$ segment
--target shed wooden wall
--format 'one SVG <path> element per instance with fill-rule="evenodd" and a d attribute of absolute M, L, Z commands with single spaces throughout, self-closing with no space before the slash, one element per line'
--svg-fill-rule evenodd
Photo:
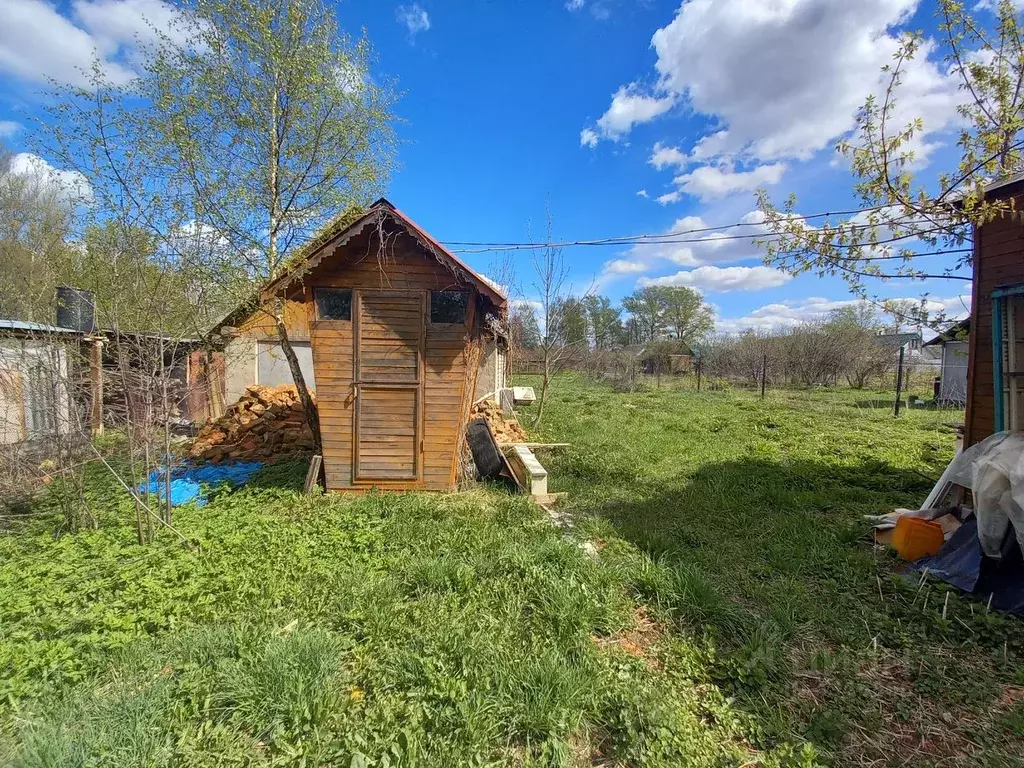
<path fill-rule="evenodd" d="M 387 260 L 379 264 L 375 237 L 365 234 L 345 244 L 343 253 L 330 255 L 306 279 L 306 298 L 317 388 L 317 399 L 323 442 L 324 466 L 328 490 L 364 489 L 373 486 L 388 489 L 448 490 L 454 487 L 465 422 L 470 407 L 480 343 L 475 290 L 458 282 L 454 275 L 403 233 L 388 241 Z M 431 325 L 428 314 L 424 319 L 423 395 L 421 477 L 420 481 L 353 481 L 354 355 L 353 321 L 314 320 L 313 289 L 317 287 L 419 291 L 463 289 L 471 291 L 466 324 Z"/>
<path fill-rule="evenodd" d="M 286 300 L 284 316 L 289 336 L 292 341 L 305 341 L 310 339 L 309 315 L 302 295 Z M 272 341 L 276 341 L 278 336 L 274 318 L 270 313 L 262 310 L 257 310 L 238 326 L 239 334 L 254 339 Z"/>
<path fill-rule="evenodd" d="M 1006 215 L 975 230 L 971 323 L 969 342 L 969 371 L 967 409 L 965 419 L 965 446 L 973 444 L 992 434 L 994 430 L 994 366 L 992 332 L 992 307 L 991 292 L 999 286 L 1024 282 L 1024 227 L 1018 217 Z M 1018 196 L 1015 203 L 1018 210 L 1024 202 L 1024 196 Z"/>

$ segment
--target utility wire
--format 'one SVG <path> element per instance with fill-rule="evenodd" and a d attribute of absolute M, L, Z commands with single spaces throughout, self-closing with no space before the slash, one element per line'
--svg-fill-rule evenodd
<path fill-rule="evenodd" d="M 680 236 L 724 231 L 746 227 L 760 227 L 765 223 L 750 221 L 652 234 L 629 235 L 597 239 L 554 242 L 499 242 L 477 241 L 442 241 L 445 246 L 465 246 L 453 251 L 457 253 L 478 253 L 501 250 L 522 250 L 543 247 L 566 247 L 624 245 L 649 243 L 656 244 L 671 244 L 693 242 L 718 242 L 728 239 L 747 239 L 774 235 L 762 232 L 746 235 L 732 235 L 706 238 L 678 240 Z M 784 215 L 788 221 L 804 221 L 833 216 L 845 216 L 891 208 L 887 205 L 865 208 L 825 212 L 803 215 Z M 872 223 L 850 223 L 847 229 L 859 230 L 898 225 L 903 217 Z M 936 227 L 929 230 L 895 239 L 906 239 L 933 232 L 942 231 L 945 227 Z"/>
<path fill-rule="evenodd" d="M 739 235 L 721 235 L 712 237 L 660 239 L 655 241 L 652 235 L 641 235 L 634 238 L 611 238 L 603 240 L 497 244 L 471 248 L 451 248 L 453 253 L 471 254 L 506 251 L 533 250 L 539 248 L 555 248 L 627 245 L 662 245 L 708 243 L 719 243 L 728 241 L 762 239 L 768 241 L 782 236 L 774 233 L 755 233 Z M 934 228 L 866 243 L 832 243 L 830 247 L 847 249 L 854 248 L 872 248 L 904 240 L 917 239 L 925 235 L 941 231 L 945 228 Z M 874 227 L 876 225 L 852 225 L 858 228 Z M 971 249 L 964 249 L 950 252 L 966 252 Z M 876 226 L 887 226 L 880 224 Z"/>

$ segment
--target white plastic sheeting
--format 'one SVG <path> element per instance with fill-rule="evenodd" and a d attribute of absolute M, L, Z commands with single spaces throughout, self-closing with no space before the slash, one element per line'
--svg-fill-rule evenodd
<path fill-rule="evenodd" d="M 1009 527 L 1013 527 L 1018 542 L 1024 552 L 1024 432 L 1002 432 L 991 436 L 965 450 L 954 459 L 948 471 L 948 478 L 951 482 L 971 489 L 974 501 L 974 510 L 978 520 L 978 536 L 983 552 L 990 557 L 998 558 Z"/>

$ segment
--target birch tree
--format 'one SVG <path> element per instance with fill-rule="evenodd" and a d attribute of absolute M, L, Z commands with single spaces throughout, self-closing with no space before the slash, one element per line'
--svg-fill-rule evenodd
<path fill-rule="evenodd" d="M 538 298 L 538 310 L 543 327 L 538 348 L 541 354 L 541 390 L 533 423 L 535 429 L 540 425 L 544 412 L 552 378 L 560 369 L 571 350 L 564 342 L 561 308 L 566 298 L 563 294 L 569 271 L 563 257 L 561 248 L 553 245 L 551 218 L 549 214 L 546 245 L 533 252 L 534 281 L 532 285 L 534 293 Z"/>
<path fill-rule="evenodd" d="M 799 217 L 795 196 L 778 207 L 762 189 L 757 196 L 771 236 L 763 239 L 767 263 L 793 273 L 810 272 L 842 276 L 856 293 L 867 296 L 871 280 L 947 278 L 966 282 L 972 278 L 954 274 L 971 263 L 970 230 L 1010 211 L 1013 202 L 985 200 L 985 183 L 1021 171 L 1024 121 L 1024 42 L 1021 32 L 1021 16 L 1013 0 L 1000 0 L 995 4 L 965 4 L 957 0 L 938 0 L 939 33 L 931 40 L 918 33 L 905 33 L 891 63 L 882 69 L 882 94 L 868 97 L 857 116 L 854 134 L 836 146 L 849 163 L 855 179 L 853 190 L 864 209 L 855 215 L 810 223 Z M 961 97 L 956 142 L 960 156 L 956 166 L 941 172 L 923 171 L 919 162 L 929 126 L 918 116 L 901 114 L 901 98 L 915 85 L 908 80 L 908 66 L 920 55 L 941 59 L 941 66 L 956 83 Z M 944 265 L 930 270 L 921 259 L 933 255 L 950 256 Z"/>
<path fill-rule="evenodd" d="M 148 230 L 182 260 L 195 257 L 181 242 L 206 239 L 204 254 L 231 276 L 241 269 L 258 285 L 269 285 L 295 266 L 294 253 L 319 230 L 355 205 L 366 204 L 381 188 L 390 171 L 393 148 L 392 90 L 371 76 L 372 50 L 366 38 L 352 39 L 340 30 L 332 7 L 318 0 L 186 0 L 169 28 L 154 29 L 155 43 L 142 46 L 139 76 L 125 87 L 111 84 L 98 64 L 93 70 L 91 87 L 62 89 L 53 111 L 50 149 L 64 165 L 83 172 L 97 190 L 98 208 Z M 253 295 L 250 288 L 243 298 L 272 315 L 279 339 L 319 448 L 320 440 L 315 407 L 287 332 L 283 291 Z"/>

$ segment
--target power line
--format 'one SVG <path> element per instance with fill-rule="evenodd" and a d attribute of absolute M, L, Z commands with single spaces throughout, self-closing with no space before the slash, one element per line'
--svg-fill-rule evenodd
<path fill-rule="evenodd" d="M 605 238 L 555 242 L 499 242 L 477 241 L 442 241 L 445 246 L 466 246 L 452 250 L 456 253 L 480 253 L 496 251 L 527 250 L 542 247 L 560 247 L 635 245 L 649 243 L 657 245 L 747 239 L 774 235 L 770 233 L 760 232 L 748 235 L 730 235 L 693 239 L 675 239 L 681 236 L 725 231 L 745 227 L 759 227 L 764 225 L 763 221 L 740 222 L 654 234 L 629 235 Z M 790 221 L 806 221 L 833 216 L 845 216 L 891 208 L 891 206 L 882 206 L 799 215 L 786 214 L 785 218 Z M 874 223 L 851 223 L 847 229 L 860 230 L 897 225 L 908 216 Z M 943 231 L 945 227 L 935 227 L 929 230 L 893 239 L 909 239 L 933 232 Z"/>
<path fill-rule="evenodd" d="M 470 249 L 453 249 L 452 252 L 458 254 L 473 254 L 508 251 L 533 250 L 537 248 L 552 247 L 558 248 L 580 246 L 598 246 L 640 244 L 645 241 L 588 242 L 584 241 L 560 243 L 511 244 L 504 246 L 485 247 Z M 724 235 L 719 237 L 666 240 L 651 244 L 684 244 L 719 243 L 727 241 L 746 240 L 762 237 L 767 240 L 781 236 L 775 235 Z M 887 246 L 898 241 L 916 239 L 929 232 L 920 232 L 866 243 L 848 244 L 831 244 L 832 248 L 843 249 L 859 248 L 870 249 Z M 899 254 L 882 257 L 868 257 L 871 258 L 896 258 L 940 255 L 972 252 L 973 248 L 961 248 L 959 249 L 942 249 L 928 252 Z"/>

